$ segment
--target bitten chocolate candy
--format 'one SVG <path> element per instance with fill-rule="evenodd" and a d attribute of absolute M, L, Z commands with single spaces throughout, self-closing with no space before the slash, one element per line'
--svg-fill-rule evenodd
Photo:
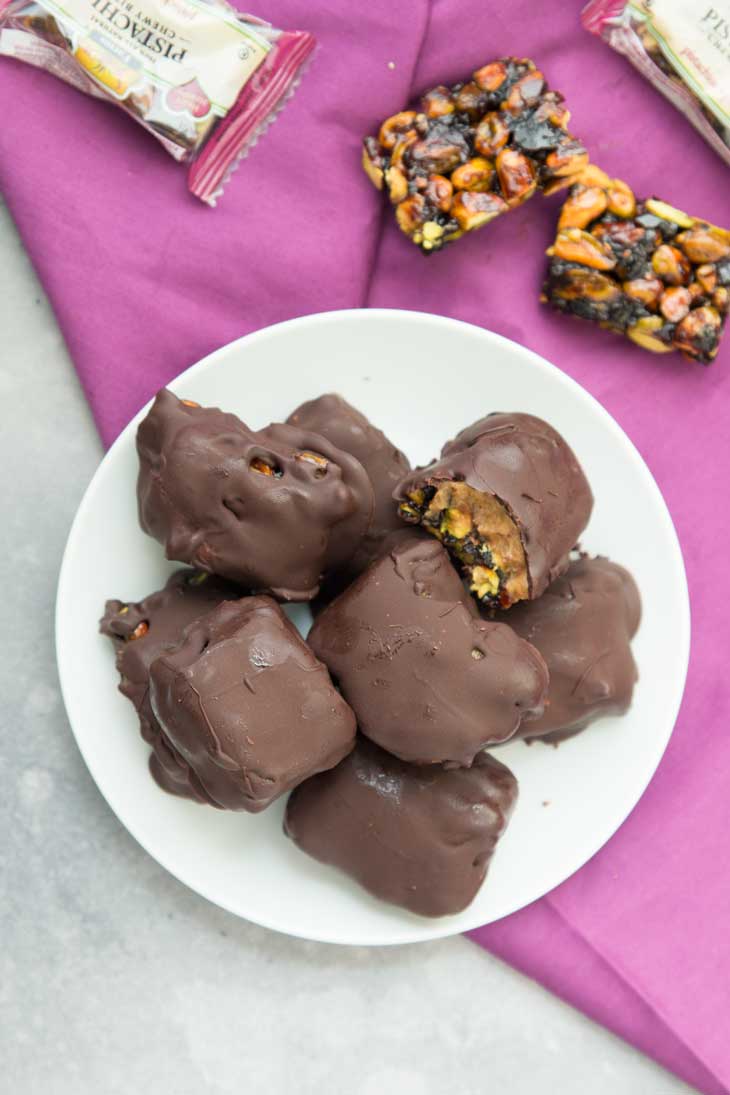
<path fill-rule="evenodd" d="M 559 433 L 543 420 L 527 414 L 497 412 L 477 421 L 444 446 L 439 460 L 406 476 L 395 492 L 401 518 L 412 524 L 420 524 L 444 543 L 459 564 L 471 590 L 481 603 L 508 607 L 517 601 L 539 597 L 552 580 L 567 568 L 569 555 L 590 518 L 593 502 L 591 490 L 576 457 Z"/>
<path fill-rule="evenodd" d="M 305 853 L 350 875 L 374 896 L 426 917 L 456 914 L 470 904 L 482 884 L 497 843 L 507 825 L 517 797 L 517 781 L 508 768 L 487 754 L 480 754 L 471 769 L 447 769 L 406 764 L 361 737 L 354 751 L 337 768 L 308 780 L 293 792 L 286 807 L 285 832 Z"/>
<path fill-rule="evenodd" d="M 150 701 L 165 738 L 190 767 L 213 804 L 225 809 L 258 812 L 309 776 L 334 766 L 353 748 L 356 727 L 354 714 L 333 686 L 325 666 L 318 661 L 277 604 L 268 597 L 250 597 L 234 603 L 226 603 L 188 627 L 178 647 L 156 659 L 150 670 Z"/>
<path fill-rule="evenodd" d="M 444 763 L 468 766 L 485 746 L 507 740 L 515 733 L 522 719 L 541 714 L 549 678 L 541 655 L 506 625 L 475 618 L 476 610 L 442 546 L 433 540 L 406 537 L 365 572 L 318 616 L 307 639 L 317 655 L 327 665 L 356 714 L 363 733 L 401 759 L 416 763 Z"/>
<path fill-rule="evenodd" d="M 516 606 L 508 615 L 509 622 L 519 635 L 537 647 L 547 663 L 550 676 L 548 699 L 543 716 L 521 727 L 517 735 L 528 738 L 541 737 L 554 742 L 574 735 L 602 716 L 624 714 L 631 702 L 637 671 L 630 647 L 630 640 L 638 628 L 641 612 L 639 591 L 629 572 L 606 559 L 581 557 L 572 563 L 566 573 L 552 584 L 539 600 Z"/>
<path fill-rule="evenodd" d="M 184 761 L 175 755 L 161 739 L 161 732 L 149 702 L 149 668 L 154 659 L 177 644 L 185 627 L 226 600 L 236 600 L 243 594 L 235 585 L 201 571 L 181 569 L 170 577 L 164 588 L 135 603 L 110 600 L 106 602 L 105 613 L 100 622 L 100 631 L 113 640 L 116 650 L 116 663 L 120 676 L 119 689 L 133 704 L 138 714 L 142 738 L 151 745 L 150 770 L 159 784 L 172 793 L 201 800 L 206 800 Z"/>
<path fill-rule="evenodd" d="M 289 417 L 286 423 L 320 434 L 339 449 L 349 453 L 361 463 L 367 473 L 374 491 L 374 507 L 371 525 L 352 559 L 347 561 L 345 568 L 350 577 L 358 574 L 373 560 L 381 555 L 403 528 L 393 497 L 394 488 L 410 470 L 410 463 L 405 455 L 359 411 L 338 394 L 327 394 L 299 406 Z"/>
<path fill-rule="evenodd" d="M 137 492 L 140 524 L 144 530 L 164 545 L 167 557 L 184 561 L 242 584 L 255 591 L 266 591 L 283 600 L 302 601 L 315 597 L 324 571 L 342 565 L 353 554 L 370 525 L 374 498 L 368 477 L 360 463 L 318 434 L 278 423 L 254 433 L 234 415 L 184 402 L 163 389 L 137 431 L 137 447 L 140 464 Z"/>

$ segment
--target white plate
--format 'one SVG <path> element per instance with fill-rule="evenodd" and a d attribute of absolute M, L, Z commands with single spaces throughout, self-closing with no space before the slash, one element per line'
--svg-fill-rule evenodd
<path fill-rule="evenodd" d="M 597 500 L 584 545 L 630 567 L 641 588 L 645 615 L 634 646 L 641 677 L 630 713 L 622 719 L 606 719 L 558 749 L 515 742 L 497 753 L 520 778 L 520 802 L 480 894 L 463 914 L 434 921 L 377 902 L 342 875 L 309 859 L 282 835 L 283 801 L 258 816 L 214 811 L 164 794 L 151 780 L 133 708 L 119 693 L 111 644 L 97 632 L 105 598 L 138 599 L 161 586 L 174 565 L 164 562 L 160 546 L 141 532 L 136 521 L 134 431 L 144 411 L 127 427 L 100 465 L 80 506 L 68 540 L 58 589 L 56 635 L 60 679 L 72 729 L 93 778 L 117 816 L 144 848 L 181 881 L 229 911 L 270 928 L 311 939 L 350 944 L 392 944 L 446 936 L 498 919 L 539 898 L 579 869 L 616 831 L 642 795 L 667 745 L 682 697 L 689 651 L 689 608 L 683 561 L 671 518 L 654 480 L 635 448 L 608 413 L 572 380 L 532 352 L 500 336 L 454 320 L 411 312 L 371 310 L 318 314 L 260 331 L 221 349 L 181 375 L 170 386 L 179 395 L 235 412 L 255 428 L 286 417 L 301 401 L 335 389 L 363 411 L 417 463 L 427 462 L 456 431 L 491 410 L 518 410 L 543 416 L 561 431 L 582 461 Z M 292 615 L 305 625 L 310 611 L 299 607 Z"/>

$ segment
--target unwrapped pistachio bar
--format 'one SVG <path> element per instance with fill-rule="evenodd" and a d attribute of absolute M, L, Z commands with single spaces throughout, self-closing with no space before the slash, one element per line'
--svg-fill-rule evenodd
<path fill-rule="evenodd" d="M 541 299 L 560 311 L 575 315 L 624 334 L 642 347 L 655 352 L 681 351 L 686 357 L 708 364 L 716 356 L 730 304 L 730 232 L 699 218 L 693 217 L 654 197 L 638 202 L 627 184 L 590 165 L 573 184 L 560 214 L 555 242 L 548 250 L 550 261 Z"/>
<path fill-rule="evenodd" d="M 444 244 L 477 228 L 528 199 L 539 188 L 549 192 L 570 184 L 571 179 L 589 162 L 586 150 L 566 129 L 570 116 L 559 93 L 549 89 L 543 74 L 527 59 L 506 58 L 483 65 L 468 81 L 450 86 L 438 86 L 424 94 L 417 109 L 406 109 L 383 121 L 377 137 L 366 137 L 364 142 L 363 167 L 374 185 L 389 194 L 399 228 L 427 254 L 442 248 Z"/>

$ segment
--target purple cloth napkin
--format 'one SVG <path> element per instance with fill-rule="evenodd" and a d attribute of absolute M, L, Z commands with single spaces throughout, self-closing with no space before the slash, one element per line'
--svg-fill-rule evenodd
<path fill-rule="evenodd" d="M 84 97 L 45 75 L 0 58 L 0 186 L 50 296 L 107 444 L 156 389 L 206 353 L 246 332 L 296 315 L 352 306 L 405 307 L 451 315 L 500 332 L 540 352 L 578 380 L 608 408 L 639 447 L 660 484 L 680 534 L 691 587 L 694 635 L 690 675 L 680 720 L 655 780 L 623 828 L 586 867 L 547 897 L 502 922 L 472 933 L 477 940 L 711 1095 L 730 1092 L 730 743 L 727 730 L 730 630 L 724 597 L 728 595 L 730 345 L 708 370 L 673 356 L 654 357 L 617 338 L 545 310 L 537 302 L 545 249 L 555 221 L 556 202 L 537 198 L 430 261 L 397 232 L 359 168 L 359 139 L 426 85 L 455 80 L 496 55 L 534 56 L 573 109 L 573 125 L 604 169 L 627 179 L 639 194 L 654 194 L 718 223 L 730 225 L 730 174 L 687 123 L 619 57 L 579 27 L 579 2 L 487 4 L 477 0 L 412 0 L 406 7 L 387 0 L 325 0 L 314 5 L 287 0 L 264 0 L 255 13 L 317 34 L 322 49 L 294 100 L 231 182 L 219 208 L 211 212 L 186 194 L 184 172 L 123 114 Z"/>

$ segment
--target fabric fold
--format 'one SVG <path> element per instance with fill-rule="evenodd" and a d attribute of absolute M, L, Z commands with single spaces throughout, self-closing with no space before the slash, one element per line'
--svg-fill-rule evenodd
<path fill-rule="evenodd" d="M 470 932 L 470 938 L 618 1036 L 629 1042 L 685 1081 L 708 1095 L 726 1095 L 728 1089 L 721 1080 L 695 1053 L 693 1049 L 641 992 L 579 931 L 572 927 L 547 896 L 538 903 L 502 921 Z"/>

